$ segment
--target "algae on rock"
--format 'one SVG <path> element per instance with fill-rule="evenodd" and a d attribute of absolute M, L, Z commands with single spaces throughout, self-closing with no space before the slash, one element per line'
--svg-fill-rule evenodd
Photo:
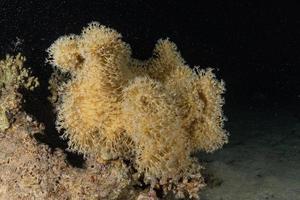
<path fill-rule="evenodd" d="M 31 76 L 30 71 L 24 67 L 25 57 L 18 54 L 14 56 L 7 55 L 5 59 L 0 60 L 0 131 L 3 131 L 9 128 L 14 115 L 19 111 L 22 98 L 22 96 L 19 90 L 23 88 L 24 89 L 32 90 L 39 85 L 36 77 Z"/>

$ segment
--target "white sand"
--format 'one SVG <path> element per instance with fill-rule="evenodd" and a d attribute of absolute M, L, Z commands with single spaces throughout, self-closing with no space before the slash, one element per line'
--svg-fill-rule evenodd
<path fill-rule="evenodd" d="M 227 124 L 231 135 L 229 144 L 219 151 L 209 155 L 200 154 L 199 158 L 206 163 L 207 172 L 215 175 L 212 179 L 218 180 L 219 184 L 208 185 L 201 195 L 201 200 L 267 200 L 300 200 L 300 118 L 295 116 L 295 110 L 281 110 L 279 111 L 275 109 L 261 112 L 255 111 L 238 109 L 229 111 L 229 120 Z"/>

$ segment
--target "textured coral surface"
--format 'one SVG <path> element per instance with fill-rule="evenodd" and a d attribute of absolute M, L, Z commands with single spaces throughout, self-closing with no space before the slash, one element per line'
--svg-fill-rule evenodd
<path fill-rule="evenodd" d="M 116 199 L 128 184 L 130 180 L 127 176 L 127 168 L 121 163 L 114 163 L 105 166 L 96 162 L 95 159 L 88 159 L 84 168 L 75 168 L 66 162 L 65 154 L 61 150 L 57 149 L 53 151 L 46 145 L 38 143 L 32 135 L 42 131 L 41 125 L 34 121 L 24 113 L 20 113 L 16 118 L 17 119 L 7 131 L 0 133 L 0 199 L 7 200 L 26 200 L 33 199 L 42 200 L 93 199 Z"/>
<path fill-rule="evenodd" d="M 64 136 L 69 139 L 69 148 L 87 155 L 92 155 L 106 161 L 118 159 L 129 161 L 146 183 L 150 183 L 153 188 L 159 185 L 165 190 L 175 190 L 179 196 L 184 195 L 180 188 L 188 191 L 190 196 L 196 196 L 197 191 L 203 186 L 203 181 L 200 175 L 200 167 L 189 155 L 199 150 L 211 152 L 221 147 L 227 140 L 227 135 L 223 128 L 224 119 L 221 108 L 223 104 L 224 83 L 216 79 L 211 69 L 190 68 L 182 58 L 175 44 L 166 39 L 159 40 L 154 49 L 153 57 L 145 61 L 141 61 L 131 57 L 131 50 L 129 45 L 122 41 L 121 34 L 111 29 L 94 22 L 84 29 L 80 35 L 63 36 L 54 42 L 48 50 L 50 56 L 49 61 L 58 72 L 70 74 L 70 80 L 59 82 L 59 85 L 52 84 L 57 90 L 56 94 L 59 98 L 57 105 L 58 117 L 57 124 L 58 130 L 64 130 Z M 191 187 L 194 180 L 199 183 Z"/>

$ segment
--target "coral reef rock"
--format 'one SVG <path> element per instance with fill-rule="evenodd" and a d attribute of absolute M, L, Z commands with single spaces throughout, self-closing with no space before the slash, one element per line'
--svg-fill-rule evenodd
<path fill-rule="evenodd" d="M 21 200 L 33 199 L 44 200 L 59 200 L 76 199 L 80 200 L 85 199 L 117 199 L 120 194 L 128 185 L 130 180 L 127 176 L 127 168 L 121 163 L 113 163 L 105 165 L 95 162 L 95 159 L 88 159 L 84 168 L 75 168 L 66 162 L 65 153 L 58 149 L 52 150 L 46 145 L 38 143 L 32 134 L 41 132 L 42 126 L 36 122 L 32 121 L 30 117 L 21 112 L 16 118 L 17 119 L 7 131 L 0 133 L 0 199 Z"/>

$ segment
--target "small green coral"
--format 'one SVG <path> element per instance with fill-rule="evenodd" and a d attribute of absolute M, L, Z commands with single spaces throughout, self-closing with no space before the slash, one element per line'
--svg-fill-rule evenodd
<path fill-rule="evenodd" d="M 11 120 L 11 116 L 15 115 L 19 110 L 22 96 L 19 92 L 19 89 L 23 88 L 25 89 L 32 90 L 38 86 L 38 79 L 30 75 L 30 71 L 24 67 L 24 63 L 26 60 L 26 58 L 20 54 L 18 54 L 14 56 L 7 55 L 5 59 L 0 60 L 0 131 L 3 131 L 9 128 Z"/>

